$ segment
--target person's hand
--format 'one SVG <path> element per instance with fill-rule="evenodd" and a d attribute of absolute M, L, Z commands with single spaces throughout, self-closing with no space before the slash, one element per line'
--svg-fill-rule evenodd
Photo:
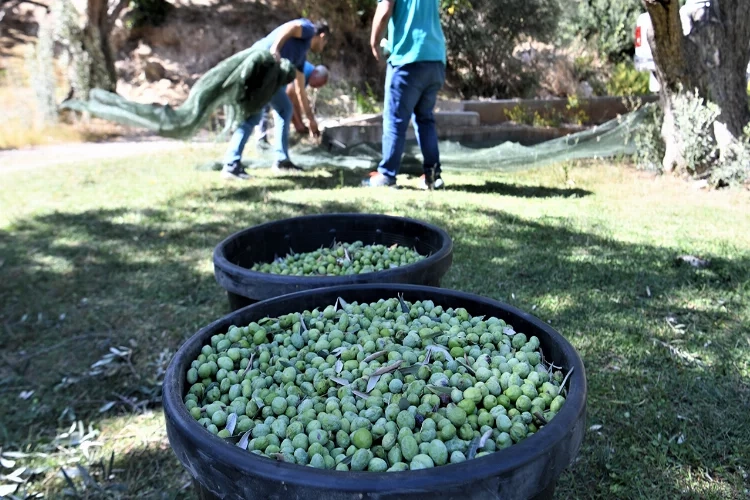
<path fill-rule="evenodd" d="M 305 135 L 309 134 L 309 129 L 303 125 L 295 124 L 295 129 L 297 133 L 301 135 Z"/>
<path fill-rule="evenodd" d="M 281 62 L 281 55 L 279 47 L 275 45 L 273 45 L 270 50 L 271 53 L 277 62 Z"/>
<path fill-rule="evenodd" d="M 382 56 L 380 44 L 374 41 L 371 41 L 371 45 L 370 43 L 372 53 L 375 58 L 378 62 L 380 61 Z"/>
<path fill-rule="evenodd" d="M 311 138 L 312 137 L 316 138 L 320 136 L 320 132 L 316 121 L 314 118 L 309 121 Z"/>

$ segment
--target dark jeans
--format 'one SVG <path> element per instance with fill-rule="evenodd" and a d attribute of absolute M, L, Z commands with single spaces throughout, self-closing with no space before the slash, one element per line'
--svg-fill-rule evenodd
<path fill-rule="evenodd" d="M 274 94 L 269 103 L 274 112 L 275 131 L 274 148 L 278 161 L 289 160 L 288 148 L 289 131 L 293 109 L 292 104 L 286 92 L 286 87 L 282 87 Z M 236 161 L 240 161 L 246 143 L 255 128 L 260 122 L 265 109 L 246 119 L 236 130 L 232 136 L 224 160 L 224 164 L 230 164 Z"/>
<path fill-rule="evenodd" d="M 382 160 L 378 168 L 378 172 L 394 178 L 399 172 L 405 145 L 407 128 L 412 117 L 418 142 L 423 156 L 424 167 L 434 167 L 439 165 L 439 156 L 437 134 L 434 117 L 434 110 L 438 92 L 445 82 L 445 65 L 439 61 L 414 62 L 396 67 L 388 65 L 385 84 L 385 96 L 383 122 Z"/>

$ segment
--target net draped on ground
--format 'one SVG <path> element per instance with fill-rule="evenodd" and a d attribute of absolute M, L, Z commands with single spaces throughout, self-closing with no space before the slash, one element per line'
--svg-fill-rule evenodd
<path fill-rule="evenodd" d="M 627 156 L 635 153 L 633 137 L 635 131 L 648 115 L 648 107 L 656 104 L 648 104 L 642 108 L 586 130 L 530 146 L 507 141 L 497 145 L 463 144 L 453 141 L 440 141 L 439 147 L 442 169 L 447 172 L 452 171 L 515 171 L 538 167 L 553 163 L 585 159 L 608 158 Z M 290 156 L 294 163 L 306 169 L 321 168 L 331 168 L 371 170 L 376 168 L 381 158 L 380 144 L 362 142 L 346 147 L 308 146 L 298 145 L 292 148 Z M 409 141 L 402 161 L 402 173 L 421 173 L 421 154 L 415 141 Z M 269 150 L 256 150 L 253 155 L 247 153 L 245 162 L 249 167 L 266 167 L 271 165 L 275 155 Z M 253 142 L 249 140 L 246 150 L 253 150 Z M 219 169 L 221 164 L 211 164 L 208 168 Z"/>

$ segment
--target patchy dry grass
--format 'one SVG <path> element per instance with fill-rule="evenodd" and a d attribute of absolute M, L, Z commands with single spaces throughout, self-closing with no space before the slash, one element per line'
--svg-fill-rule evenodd
<path fill-rule="evenodd" d="M 402 190 L 365 190 L 354 187 L 357 177 L 321 170 L 294 176 L 273 177 L 265 170 L 256 170 L 260 178 L 243 183 L 223 183 L 216 173 L 193 169 L 220 154 L 220 147 L 27 171 L 1 172 L 0 205 L 0 437 L 4 476 L 21 467 L 19 490 L 58 498 L 67 487 L 91 498 L 182 497 L 191 495 L 190 480 L 168 447 L 160 405 L 160 380 L 169 358 L 197 329 L 227 312 L 226 296 L 214 280 L 210 252 L 219 241 L 236 230 L 265 221 L 303 214 L 336 211 L 395 213 L 423 219 L 446 228 L 455 241 L 454 263 L 442 285 L 495 298 L 532 312 L 558 329 L 581 352 L 590 388 L 588 404 L 589 431 L 577 462 L 558 481 L 558 498 L 745 498 L 748 494 L 750 405 L 750 198 L 745 192 L 701 192 L 673 179 L 647 177 L 623 167 L 598 164 L 547 168 L 519 174 L 446 174 L 451 191 L 426 193 L 407 188 L 417 181 L 405 178 Z M 675 264 L 676 256 L 689 253 L 712 261 L 705 270 Z"/>

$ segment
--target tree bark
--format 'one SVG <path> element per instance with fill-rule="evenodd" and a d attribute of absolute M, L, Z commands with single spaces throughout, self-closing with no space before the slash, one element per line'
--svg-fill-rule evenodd
<path fill-rule="evenodd" d="M 660 101 L 664 114 L 662 133 L 666 148 L 663 164 L 664 171 L 683 170 L 687 166 L 682 151 L 682 139 L 675 123 L 674 97 L 681 92 L 697 89 L 700 97 L 711 101 L 720 107 L 721 113 L 714 124 L 713 131 L 714 139 L 722 152 L 739 138 L 745 125 L 750 121 L 746 89 L 746 69 L 750 60 L 750 2 L 746 0 L 713 0 L 710 7 L 698 10 L 690 17 L 691 28 L 688 36 L 684 35 L 679 11 L 680 5 L 678 0 L 641 0 L 651 18 L 653 29 L 648 41 L 651 47 L 656 67 L 656 77 L 661 86 Z"/>
<path fill-rule="evenodd" d="M 108 0 L 87 0 L 87 21 L 83 31 L 83 49 L 91 56 L 90 79 L 90 88 L 100 88 L 112 92 L 116 91 L 117 76 L 112 52 L 109 40 L 111 25 L 108 9 Z"/>

